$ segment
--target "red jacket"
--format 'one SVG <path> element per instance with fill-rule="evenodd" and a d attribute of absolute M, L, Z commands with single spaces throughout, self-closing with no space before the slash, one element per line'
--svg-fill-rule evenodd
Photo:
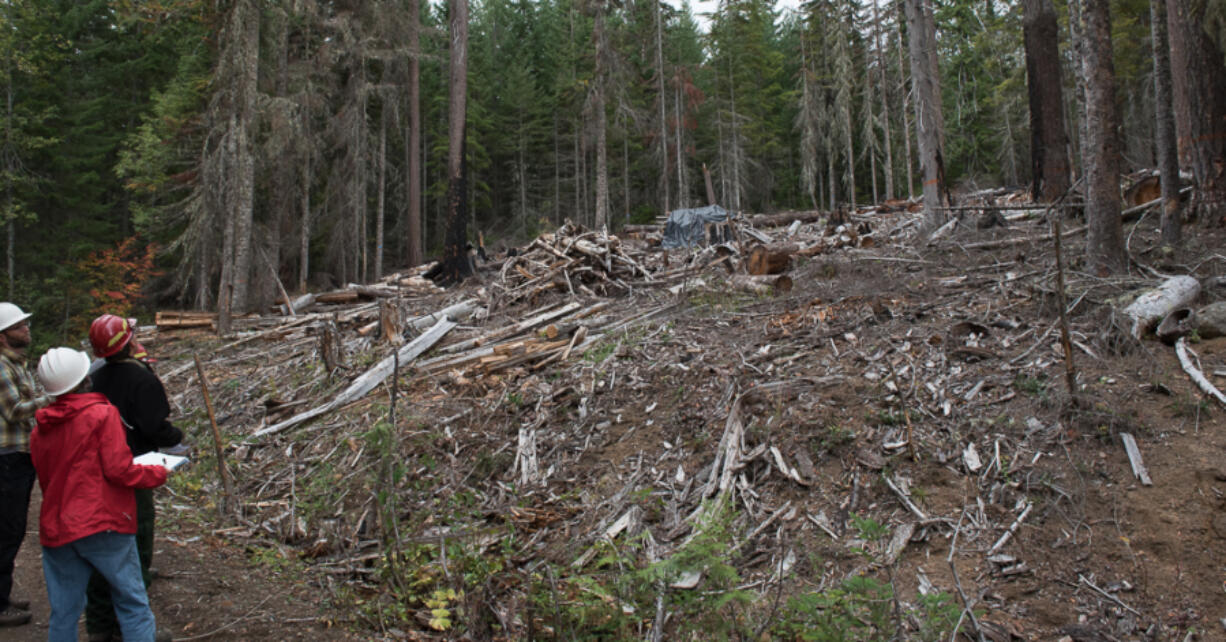
<path fill-rule="evenodd" d="M 134 535 L 137 527 L 134 488 L 153 488 L 167 481 L 164 467 L 134 465 L 118 410 L 100 393 L 62 394 L 53 404 L 36 412 L 37 426 L 31 436 L 30 449 L 43 497 L 40 518 L 40 541 L 44 547 L 59 547 L 88 536 L 108 531 Z"/>

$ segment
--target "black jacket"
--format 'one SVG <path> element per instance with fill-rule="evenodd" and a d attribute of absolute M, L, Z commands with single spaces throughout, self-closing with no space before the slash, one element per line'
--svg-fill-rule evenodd
<path fill-rule="evenodd" d="M 145 365 L 133 359 L 124 359 L 117 361 L 108 361 L 92 375 L 93 391 L 101 393 L 117 408 L 125 424 L 128 444 L 134 456 L 180 443 L 183 436 L 181 431 L 168 421 L 170 410 L 169 403 L 162 384 L 156 375 Z"/>

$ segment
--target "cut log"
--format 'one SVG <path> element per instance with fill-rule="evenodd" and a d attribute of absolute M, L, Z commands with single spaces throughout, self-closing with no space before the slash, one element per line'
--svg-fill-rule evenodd
<path fill-rule="evenodd" d="M 729 276 L 729 284 L 740 290 L 760 295 L 782 294 L 791 291 L 793 284 L 792 279 L 785 274 L 763 275 L 742 275 L 738 274 Z"/>
<path fill-rule="evenodd" d="M 784 273 L 790 268 L 792 255 L 799 251 L 799 246 L 795 244 L 785 244 L 781 245 L 772 245 L 758 246 L 752 249 L 745 264 L 748 273 L 752 275 L 771 275 Z"/>
<path fill-rule="evenodd" d="M 155 316 L 155 323 L 159 329 L 177 328 L 212 327 L 216 320 L 216 313 L 197 311 L 158 311 Z"/>
<path fill-rule="evenodd" d="M 1142 294 L 1122 311 L 1125 316 L 1132 320 L 1131 335 L 1138 340 L 1168 315 L 1177 309 L 1189 306 L 1200 294 L 1200 282 L 1193 277 L 1184 275 L 1170 278 L 1159 286 Z"/>

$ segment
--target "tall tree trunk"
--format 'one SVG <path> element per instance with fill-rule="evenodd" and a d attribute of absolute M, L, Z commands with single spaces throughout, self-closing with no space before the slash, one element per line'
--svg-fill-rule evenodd
<path fill-rule="evenodd" d="M 904 164 L 907 187 L 908 200 L 914 199 L 913 172 L 914 165 L 911 142 L 912 140 L 910 122 L 908 117 L 911 112 L 911 100 L 912 92 L 907 89 L 901 31 L 901 27 L 898 34 L 899 74 L 899 85 L 902 95 L 902 108 L 900 112 L 904 131 Z"/>
<path fill-rule="evenodd" d="M 676 82 L 676 94 L 674 104 L 674 133 L 677 176 L 677 207 L 682 208 L 689 208 L 689 191 L 685 175 L 685 165 L 683 151 L 683 141 L 684 129 L 682 115 L 683 102 L 681 85 L 682 81 L 679 69 L 675 76 Z"/>
<path fill-rule="evenodd" d="M 1174 108 L 1178 130 L 1180 165 L 1192 169 L 1198 186 L 1192 204 L 1197 216 L 1220 223 L 1226 215 L 1226 95 L 1226 64 L 1221 47 L 1210 37 L 1205 28 L 1207 3 L 1199 0 L 1167 0 L 1167 17 L 1171 55 L 1171 67 L 1180 71 L 1172 75 Z"/>
<path fill-rule="evenodd" d="M 1155 114 L 1156 123 L 1155 134 L 1163 203 L 1161 219 L 1161 235 L 1163 244 L 1172 247 L 1180 246 L 1182 233 L 1181 208 L 1179 195 L 1180 183 L 1174 115 L 1172 109 L 1172 76 L 1170 63 L 1166 0 L 1151 0 L 1151 36 L 1154 54 Z"/>
<path fill-rule="evenodd" d="M 595 5 L 594 28 L 594 36 L 596 51 L 593 96 L 593 109 L 595 118 L 596 138 L 596 182 L 595 207 L 593 229 L 606 229 L 608 224 L 609 194 L 607 156 L 607 118 L 605 100 L 607 46 L 604 22 L 605 9 L 603 2 L 597 1 Z"/>
<path fill-rule="evenodd" d="M 449 138 L 448 153 L 447 228 L 442 261 L 443 265 L 442 280 L 451 283 L 458 283 L 473 273 L 467 249 L 467 224 L 468 220 L 465 151 L 467 82 L 468 0 L 449 0 L 450 16 L 449 111 L 448 126 Z"/>
<path fill-rule="evenodd" d="M 874 20 L 874 37 L 878 66 L 878 79 L 880 90 L 881 123 L 883 128 L 884 176 L 885 198 L 892 201 L 895 197 L 894 182 L 894 174 L 890 119 L 890 94 L 885 53 L 882 47 L 881 38 L 882 25 L 877 0 L 873 1 Z"/>
<path fill-rule="evenodd" d="M 1070 173 L 1067 153 L 1068 141 L 1064 123 L 1061 69 L 1058 47 L 1059 37 L 1057 19 L 1050 0 L 1024 0 L 1024 39 L 1028 85 L 1031 137 L 1032 199 L 1036 201 L 1053 202 L 1064 194 L 1070 186 Z"/>
<path fill-rule="evenodd" d="M 1085 159 L 1086 176 L 1087 268 L 1091 273 L 1103 275 L 1124 271 L 1126 265 L 1120 216 L 1118 114 L 1115 99 L 1115 82 L 1112 54 L 1109 0 L 1083 0 L 1084 38 L 1082 66 L 1086 89 L 1086 149 L 1089 154 Z"/>
<path fill-rule="evenodd" d="M 381 119 L 379 149 L 377 160 L 376 226 L 375 235 L 375 251 L 373 271 L 374 280 L 379 280 L 383 274 L 385 219 L 386 157 L 387 124 L 389 111 L 388 105 L 384 104 L 381 108 Z"/>
<path fill-rule="evenodd" d="M 947 214 L 943 207 L 949 204 L 943 157 L 943 142 L 944 130 L 936 46 L 934 17 L 927 0 L 903 0 L 907 18 L 910 43 L 912 82 L 914 88 L 919 149 L 924 181 L 923 190 L 926 228 L 934 229 L 945 222 Z"/>
<path fill-rule="evenodd" d="M 309 148 L 303 160 L 302 172 L 301 205 L 301 222 L 299 243 L 300 247 L 298 290 L 303 293 L 308 292 L 308 283 L 310 264 L 311 209 L 311 189 L 312 185 L 311 166 L 311 152 Z"/>
<path fill-rule="evenodd" d="M 406 152 L 407 208 L 406 236 L 407 262 L 410 267 L 424 263 L 422 219 L 422 170 L 421 165 L 422 151 L 420 91 L 420 11 L 419 0 L 408 0 L 408 10 L 410 21 L 407 46 L 409 50 L 408 71 L 408 143 Z"/>
<path fill-rule="evenodd" d="M 670 210 L 668 152 L 668 142 L 665 103 L 664 60 L 662 50 L 662 20 L 660 11 L 659 2 L 653 2 L 656 21 L 655 71 L 657 76 L 657 91 L 659 122 L 659 145 L 661 161 L 660 185 L 663 207 L 662 211 L 666 216 Z"/>

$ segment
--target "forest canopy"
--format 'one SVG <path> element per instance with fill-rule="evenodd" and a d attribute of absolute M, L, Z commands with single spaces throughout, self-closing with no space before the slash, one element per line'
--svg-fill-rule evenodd
<path fill-rule="evenodd" d="M 156 305 L 214 309 L 223 300 L 236 312 L 264 309 L 277 295 L 274 273 L 292 291 L 374 279 L 390 268 L 420 262 L 442 250 L 446 222 L 449 46 L 447 5 L 413 0 L 44 1 L 15 0 L 0 7 L 6 102 L 3 163 L 8 298 L 32 310 L 62 337 L 77 336 L 96 309 L 138 311 Z M 786 12 L 767 0 L 722 0 L 702 28 L 689 5 L 637 1 L 487 0 L 470 3 L 465 154 L 470 234 L 493 246 L 514 244 L 566 219 L 593 226 L 649 221 L 672 209 L 707 205 L 704 169 L 710 173 L 715 200 L 730 210 L 834 209 L 916 196 L 922 187 L 906 19 L 901 4 L 880 1 L 810 0 Z M 932 2 L 944 127 L 944 175 L 952 189 L 1028 185 L 1033 178 L 1023 3 L 940 0 Z M 1120 168 L 1123 172 L 1157 166 L 1150 3 L 1135 0 L 1110 2 Z M 1083 95 L 1069 5 L 1056 0 L 1057 54 L 1074 176 L 1080 173 Z M 1226 2 L 1199 5 L 1207 40 L 1226 34 Z"/>

